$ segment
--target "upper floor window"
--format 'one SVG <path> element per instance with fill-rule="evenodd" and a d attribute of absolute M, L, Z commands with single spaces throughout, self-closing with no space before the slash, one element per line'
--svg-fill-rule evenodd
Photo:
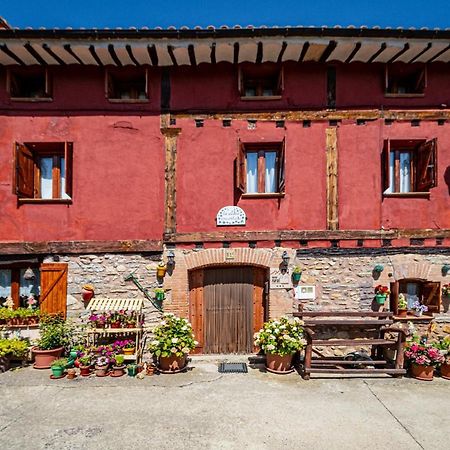
<path fill-rule="evenodd" d="M 18 68 L 10 68 L 7 72 L 7 90 L 9 93 L 12 100 L 23 101 L 52 101 L 52 96 L 50 78 L 49 73 L 47 68 L 39 67 L 20 67 Z"/>
<path fill-rule="evenodd" d="M 426 66 L 422 66 L 402 64 L 400 65 L 386 65 L 385 72 L 385 96 L 402 97 L 400 96 L 409 97 L 423 96 L 424 95 L 427 82 L 427 75 Z"/>
<path fill-rule="evenodd" d="M 106 96 L 110 101 L 123 102 L 145 102 L 149 100 L 148 89 L 148 71 L 144 68 L 129 68 L 125 69 L 108 69 L 105 73 L 105 86 Z"/>
<path fill-rule="evenodd" d="M 383 193 L 386 195 L 404 195 L 427 192 L 437 185 L 437 139 L 428 141 L 422 140 L 385 140 L 383 151 Z"/>
<path fill-rule="evenodd" d="M 15 172 L 14 170 L 15 181 L 13 186 L 14 192 L 19 198 L 19 200 L 39 200 L 44 201 L 59 200 L 70 200 L 72 196 L 72 172 L 73 146 L 71 142 L 40 142 L 38 143 L 15 143 Z"/>
<path fill-rule="evenodd" d="M 284 141 L 279 143 L 249 144 L 239 143 L 239 154 L 237 159 L 236 178 L 236 187 L 245 195 L 251 196 L 254 195 L 258 196 L 283 194 L 285 189 L 285 158 Z"/>
<path fill-rule="evenodd" d="M 284 88 L 284 83 L 283 68 L 276 66 L 269 66 L 254 65 L 239 68 L 238 77 L 238 83 L 239 91 L 242 100 L 256 100 L 254 99 L 271 100 L 280 99 Z"/>

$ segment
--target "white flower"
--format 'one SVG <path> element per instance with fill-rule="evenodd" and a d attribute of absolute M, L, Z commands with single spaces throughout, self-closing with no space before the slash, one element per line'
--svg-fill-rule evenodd
<path fill-rule="evenodd" d="M 159 340 L 154 340 L 150 343 L 154 346 L 160 345 L 158 344 L 160 343 Z"/>
<path fill-rule="evenodd" d="M 283 339 L 286 340 L 290 340 L 291 339 L 289 335 L 283 335 Z"/>
<path fill-rule="evenodd" d="M 189 323 L 187 319 L 183 319 L 183 320 L 186 324 L 190 324 Z"/>
<path fill-rule="evenodd" d="M 172 313 L 166 313 L 165 316 L 171 317 L 176 316 Z"/>
<path fill-rule="evenodd" d="M 198 341 L 194 341 L 194 344 L 197 345 L 198 345 Z"/>
<path fill-rule="evenodd" d="M 160 325 L 164 326 L 165 324 L 166 326 L 166 320 L 165 322 L 164 320 L 160 322 Z"/>
<path fill-rule="evenodd" d="M 172 338 L 171 342 L 175 344 L 176 343 L 180 340 L 177 338 Z"/>
<path fill-rule="evenodd" d="M 282 330 L 286 328 L 286 325 L 283 324 L 282 326 L 281 324 L 279 328 Z"/>
<path fill-rule="evenodd" d="M 275 346 L 271 344 L 270 344 L 266 346 L 266 348 L 269 352 L 270 351 L 275 349 Z"/>
<path fill-rule="evenodd" d="M 280 332 L 280 331 L 277 327 L 274 331 L 274 334 L 279 334 Z"/>
<path fill-rule="evenodd" d="M 186 347 L 184 347 L 181 351 L 186 354 L 189 353 L 189 349 Z"/>
<path fill-rule="evenodd" d="M 187 326 L 183 326 L 181 329 L 182 331 L 186 331 L 187 330 Z"/>
<path fill-rule="evenodd" d="M 269 339 L 274 340 L 277 338 L 275 336 L 271 334 L 269 337 Z"/>
<path fill-rule="evenodd" d="M 170 349 L 172 350 L 171 351 L 172 353 L 176 353 L 177 351 L 178 350 L 174 347 Z"/>

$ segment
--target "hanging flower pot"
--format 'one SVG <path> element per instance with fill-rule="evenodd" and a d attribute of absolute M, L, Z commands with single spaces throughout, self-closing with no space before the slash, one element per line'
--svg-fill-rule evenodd
<path fill-rule="evenodd" d="M 94 295 L 94 288 L 93 286 L 89 284 L 86 284 L 82 286 L 81 294 L 84 302 L 89 302 L 92 298 Z"/>
<path fill-rule="evenodd" d="M 163 301 L 165 298 L 165 293 L 164 289 L 160 288 L 156 288 L 155 291 L 155 299 L 161 301 Z"/>
<path fill-rule="evenodd" d="M 376 294 L 375 298 L 378 305 L 384 305 L 386 300 L 387 296 L 383 294 Z"/>
<path fill-rule="evenodd" d="M 159 278 L 163 278 L 165 275 L 167 270 L 167 266 L 162 262 L 158 264 L 157 269 L 157 277 Z"/>

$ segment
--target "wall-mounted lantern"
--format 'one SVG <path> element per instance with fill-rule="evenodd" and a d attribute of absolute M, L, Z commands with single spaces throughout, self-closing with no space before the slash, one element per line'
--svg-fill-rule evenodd
<path fill-rule="evenodd" d="M 374 266 L 373 271 L 374 272 L 380 274 L 381 274 L 382 271 L 383 273 L 384 267 L 384 266 L 380 264 L 378 264 Z"/>
<path fill-rule="evenodd" d="M 290 258 L 286 250 L 284 251 L 283 252 L 281 257 L 282 259 L 282 261 L 280 265 L 280 268 L 283 274 L 287 272 Z"/>
<path fill-rule="evenodd" d="M 25 270 L 23 277 L 26 280 L 33 280 L 35 278 L 35 274 L 32 269 L 33 268 L 29 267 Z"/>
<path fill-rule="evenodd" d="M 444 264 L 442 267 L 442 275 L 445 276 L 450 272 L 450 264 Z"/>
<path fill-rule="evenodd" d="M 173 251 L 171 250 L 170 250 L 167 255 L 167 266 L 168 270 L 173 270 L 175 266 L 175 255 Z"/>

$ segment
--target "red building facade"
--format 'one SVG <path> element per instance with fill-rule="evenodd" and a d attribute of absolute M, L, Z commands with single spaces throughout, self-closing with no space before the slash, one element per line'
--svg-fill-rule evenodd
<path fill-rule="evenodd" d="M 11 296 L 18 307 L 28 293 L 22 276 L 27 267 L 43 271 L 52 264 L 68 285 L 68 298 L 51 290 L 52 278 L 35 288 L 43 309 L 79 312 L 76 299 L 82 282 L 94 282 L 104 296 L 138 295 L 124 286 L 123 277 L 132 267 L 147 284 L 156 286 L 153 267 L 170 252 L 176 263 L 163 282 L 166 292 L 165 309 L 190 318 L 199 338 L 199 352 L 248 352 L 250 331 L 256 331 L 265 319 L 292 312 L 301 303 L 307 308 L 361 309 L 373 306 L 373 287 L 379 283 L 391 286 L 390 308 L 396 312 L 399 293 L 428 305 L 431 314 L 447 317 L 448 306 L 441 296 L 442 284 L 448 283 L 450 232 L 450 161 L 448 127 L 450 94 L 448 32 L 348 29 L 267 29 L 102 31 L 10 30 L 0 30 L 0 195 L 2 211 L 0 223 L 1 301 Z M 223 207 L 238 207 L 245 218 L 237 225 L 221 225 L 216 216 Z M 293 284 L 290 276 L 295 265 L 303 268 L 302 282 Z M 384 271 L 373 271 L 374 265 L 383 266 Z"/>

